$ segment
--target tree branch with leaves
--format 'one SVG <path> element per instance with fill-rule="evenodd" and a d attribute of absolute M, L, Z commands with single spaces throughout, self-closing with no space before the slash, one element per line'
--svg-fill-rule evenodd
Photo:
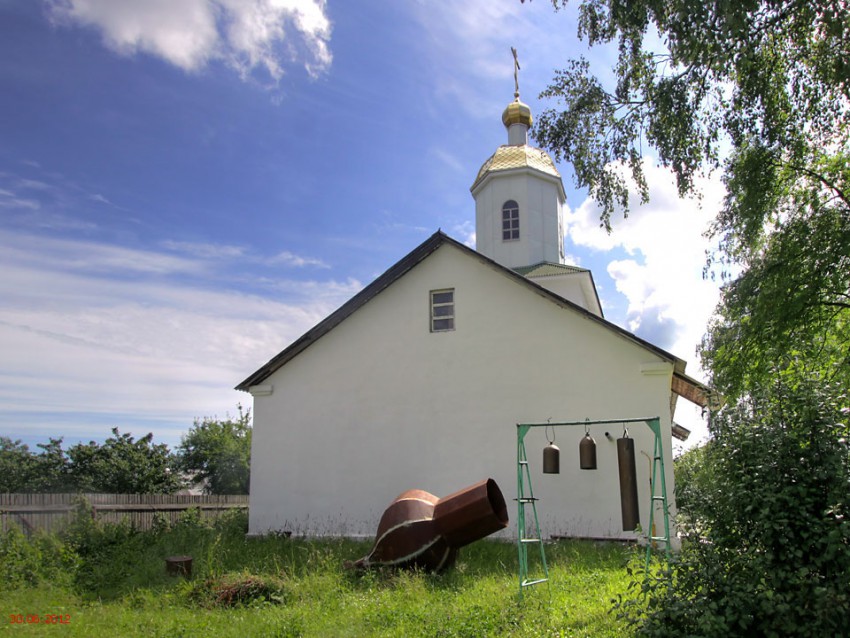
<path fill-rule="evenodd" d="M 717 349 L 732 350 L 732 337 L 742 353 L 765 348 L 764 358 L 780 363 L 804 347 L 811 336 L 810 323 L 837 334 L 823 338 L 840 344 L 848 318 L 840 313 L 831 324 L 820 310 L 843 307 L 850 284 L 848 221 L 850 208 L 850 3 L 791 0 L 744 0 L 740 2 L 673 0 L 585 0 L 579 4 L 579 35 L 593 45 L 616 45 L 615 86 L 605 87 L 584 59 L 570 60 L 541 95 L 559 104 L 542 112 L 533 136 L 556 157 L 572 163 L 577 187 L 586 187 L 601 206 L 600 224 L 611 232 L 616 214 L 628 215 L 631 192 L 645 204 L 649 195 L 642 159 L 649 155 L 674 173 L 680 195 L 697 195 L 696 177 L 721 170 L 728 194 L 709 231 L 720 247 L 709 258 L 707 272 L 719 268 L 725 273 L 722 300 L 705 342 L 704 360 L 727 396 L 740 395 L 769 368 L 717 355 Z M 812 239 L 826 243 L 825 251 L 811 247 Z M 567 0 L 552 0 L 556 9 L 566 5 Z M 832 358 L 819 362 L 829 369 Z"/>

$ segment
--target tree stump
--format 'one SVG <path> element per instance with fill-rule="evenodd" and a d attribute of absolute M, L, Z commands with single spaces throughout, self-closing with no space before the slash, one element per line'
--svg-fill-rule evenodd
<path fill-rule="evenodd" d="M 192 556 L 172 556 L 165 559 L 166 565 L 166 571 L 168 575 L 175 576 L 183 576 L 190 577 L 192 572 Z"/>

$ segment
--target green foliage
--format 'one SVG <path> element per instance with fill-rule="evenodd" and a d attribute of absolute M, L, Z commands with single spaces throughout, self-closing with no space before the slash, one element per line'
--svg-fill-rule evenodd
<path fill-rule="evenodd" d="M 137 494 L 174 493 L 183 486 L 178 475 L 172 471 L 173 459 L 166 444 L 154 444 L 152 432 L 136 441 L 129 433 L 121 434 L 117 428 L 112 428 L 112 436 L 100 445 L 93 441 L 87 444 L 78 444 L 70 448 L 67 453 L 73 483 L 79 491 L 127 494 Z"/>
<path fill-rule="evenodd" d="M 248 494 L 250 478 L 251 424 L 250 410 L 243 411 L 241 406 L 238 406 L 238 418 L 222 420 L 205 418 L 195 422 L 188 434 L 182 437 L 179 449 L 179 468 L 191 474 L 195 483 L 203 483 L 206 492 L 212 494 Z"/>
<path fill-rule="evenodd" d="M 70 475 L 70 469 L 66 455 L 62 448 L 62 438 L 56 439 L 51 437 L 46 444 L 36 444 L 42 450 L 31 459 L 31 464 L 27 464 L 30 473 L 26 475 L 25 492 L 62 492 L 73 490 L 73 480 Z"/>
<path fill-rule="evenodd" d="M 727 280 L 718 314 L 704 344 L 704 362 L 715 376 L 714 383 L 729 397 L 739 396 L 754 384 L 765 382 L 776 370 L 799 366 L 847 382 L 848 322 L 850 295 L 850 40 L 846 37 L 850 5 L 832 0 L 746 0 L 742 2 L 693 2 L 689 0 L 583 0 L 580 4 L 579 35 L 593 45 L 615 45 L 618 52 L 614 86 L 607 87 L 593 75 L 587 60 L 571 60 L 542 95 L 561 103 L 540 115 L 534 137 L 557 157 L 573 164 L 577 186 L 586 186 L 602 206 L 602 224 L 610 231 L 612 214 L 619 209 L 628 212 L 630 181 L 644 202 L 648 195 L 643 163 L 645 151 L 674 172 L 681 195 L 695 192 L 695 179 L 705 171 L 722 168 L 728 195 L 710 231 L 720 244 L 707 266 L 720 268 Z M 552 0 L 557 9 L 568 0 Z"/>
<path fill-rule="evenodd" d="M 175 555 L 190 555 L 195 558 L 193 566 L 195 573 L 204 576 L 218 574 L 220 570 L 234 568 L 227 561 L 228 547 L 243 544 L 247 525 L 246 513 L 236 511 L 224 514 L 211 524 L 202 521 L 198 509 L 189 509 L 171 526 L 161 518 L 150 531 L 140 531 L 126 521 L 119 523 L 108 523 L 93 521 L 86 503 L 82 501 L 72 522 L 62 533 L 63 542 L 82 560 L 73 575 L 76 589 L 81 595 L 109 599 L 124 595 L 143 585 L 160 585 L 168 581 L 164 568 L 164 558 Z"/>
<path fill-rule="evenodd" d="M 847 62 L 850 44 L 844 36 L 850 10 L 846 5 L 827 1 L 799 2 L 795 0 L 695 3 L 688 0 L 582 0 L 579 10 L 579 35 L 593 45 L 616 44 L 619 54 L 615 71 L 616 85 L 609 91 L 591 72 L 585 59 L 570 61 L 564 71 L 559 72 L 543 96 L 561 100 L 563 108 L 544 111 L 535 129 L 536 138 L 558 156 L 574 164 L 577 184 L 588 187 L 603 205 L 606 225 L 616 205 L 628 203 L 621 190 L 626 186 L 613 164 L 626 164 L 640 176 L 643 169 L 634 161 L 643 155 L 646 143 L 657 151 L 659 162 L 675 171 L 681 193 L 692 190 L 695 176 L 706 166 L 720 165 L 720 144 L 731 142 L 736 149 L 756 140 L 778 154 L 770 157 L 786 169 L 813 150 L 825 151 L 826 143 L 837 148 L 848 133 L 840 127 L 847 124 L 850 66 Z M 556 9 L 569 0 L 552 0 Z M 773 211 L 759 209 L 756 214 L 763 217 Z M 650 37 L 653 27 L 661 38 Z M 638 178 L 643 193 L 646 185 Z"/>
<path fill-rule="evenodd" d="M 4 436 L 0 438 L 0 492 L 23 492 L 29 486 L 35 465 L 33 456 L 26 444 L 22 444 L 20 440 L 13 440 Z"/>
<path fill-rule="evenodd" d="M 715 479 L 714 472 L 714 466 L 710 463 L 713 441 L 708 441 L 702 445 L 688 450 L 674 460 L 675 499 L 679 515 L 677 526 L 680 530 L 688 530 L 692 527 L 700 525 L 699 515 L 709 509 L 705 501 L 710 493 Z"/>
<path fill-rule="evenodd" d="M 353 572 L 342 566 L 369 551 L 368 541 L 289 539 L 273 535 L 257 539 L 245 539 L 246 516 L 238 511 L 209 524 L 190 513 L 172 526 L 161 523 L 149 533 L 84 518 L 82 508 L 78 528 L 60 544 L 79 558 L 53 587 L 40 580 L 33 587 L 21 580 L 1 593 L 8 613 L 69 613 L 71 621 L 60 632 L 68 636 L 236 636 L 383 636 L 388 637 L 569 636 L 622 637 L 624 625 L 609 613 L 609 601 L 628 586 L 624 566 L 635 551 L 618 545 L 562 541 L 548 545 L 551 591 L 543 585 L 526 591 L 521 603 L 517 597 L 516 546 L 511 543 L 481 541 L 463 549 L 456 567 L 442 574 L 389 570 Z M 164 558 L 177 554 L 194 556 L 192 578 L 166 576 Z M 18 534 L 16 543 L 31 543 Z"/>
<path fill-rule="evenodd" d="M 0 491 L 27 493 L 72 492 L 139 493 L 174 493 L 183 486 L 178 474 L 173 471 L 174 459 L 166 444 L 154 444 L 151 432 L 137 441 L 129 434 L 122 434 L 114 427 L 111 436 L 102 445 L 95 442 L 74 445 L 66 451 L 62 448 L 63 439 L 50 438 L 48 443 L 36 446 L 42 450 L 37 454 L 32 453 L 26 444 L 0 436 Z"/>
<path fill-rule="evenodd" d="M 50 438 L 48 443 L 38 443 L 39 453 L 33 453 L 26 444 L 22 444 L 19 440 L 14 441 L 7 437 L 0 437 L 0 492 L 20 493 L 43 492 L 64 492 L 74 489 L 73 479 L 70 475 L 70 467 L 66 453 L 62 448 L 62 439 Z"/>
<path fill-rule="evenodd" d="M 764 237 L 758 252 L 747 256 L 747 268 L 740 276 L 723 287 L 721 303 L 702 347 L 704 363 L 713 371 L 713 382 L 728 396 L 739 396 L 749 388 L 765 383 L 781 370 L 792 370 L 803 376 L 819 376 L 825 380 L 850 384 L 850 235 L 850 208 L 827 206 L 815 212 L 801 206 L 808 214 L 789 213 L 780 230 Z"/>
<path fill-rule="evenodd" d="M 40 533 L 28 539 L 17 528 L 13 527 L 8 532 L 0 533 L 0 563 L 3 567 L 0 579 L 0 590 L 10 588 L 32 586 L 47 582 L 60 583 L 67 580 L 67 576 L 75 571 L 79 561 L 78 556 L 56 537 Z"/>
<path fill-rule="evenodd" d="M 850 615 L 850 506 L 850 410 L 847 396 L 840 390 L 807 382 L 779 383 L 720 413 L 712 425 L 714 440 L 694 466 L 686 486 L 695 493 L 686 502 L 687 514 L 699 523 L 693 527 L 682 552 L 668 572 L 661 572 L 634 586 L 636 597 L 620 601 L 620 611 L 647 636 L 697 635 L 702 636 L 781 636 L 846 635 L 846 620 Z"/>

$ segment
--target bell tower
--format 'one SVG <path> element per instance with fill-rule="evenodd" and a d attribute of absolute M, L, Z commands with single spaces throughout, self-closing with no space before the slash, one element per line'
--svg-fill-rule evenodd
<path fill-rule="evenodd" d="M 528 132 L 533 122 L 530 107 L 519 100 L 518 75 L 519 65 L 515 51 L 512 47 L 514 59 L 515 99 L 503 110 L 502 121 L 508 133 L 507 144 L 500 146 L 493 155 L 484 162 L 471 188 L 476 207 L 476 244 L 479 252 L 505 266 L 514 269 L 544 262 L 564 264 L 563 237 L 563 207 L 565 203 L 565 194 L 560 175 L 553 161 L 546 152 L 528 144 Z"/>
<path fill-rule="evenodd" d="M 479 253 L 514 271 L 598 316 L 602 317 L 602 310 L 590 270 L 565 264 L 563 211 L 566 199 L 561 177 L 551 157 L 544 151 L 528 144 L 528 132 L 533 122 L 530 107 L 519 100 L 518 76 L 519 66 L 516 51 L 513 47 L 515 85 L 514 100 L 503 110 L 502 119 L 508 135 L 507 144 L 502 145 L 484 162 L 470 190 L 475 201 L 476 215 L 476 248 Z"/>

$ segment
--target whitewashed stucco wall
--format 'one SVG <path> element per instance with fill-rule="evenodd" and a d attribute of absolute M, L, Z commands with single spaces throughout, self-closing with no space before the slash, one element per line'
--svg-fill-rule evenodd
<path fill-rule="evenodd" d="M 561 222 L 562 210 L 561 184 L 558 178 L 546 176 L 530 169 L 519 169 L 512 171 L 505 171 L 489 177 L 475 192 L 476 212 L 476 249 L 481 253 L 511 268 L 530 265 L 543 261 L 558 263 L 562 261 L 559 248 L 563 241 Z M 507 200 L 514 200 L 519 204 L 520 240 L 502 241 L 502 207 Z"/>
<path fill-rule="evenodd" d="M 515 535 L 516 422 L 661 416 L 669 496 L 673 498 L 669 398 L 672 367 L 656 355 L 574 311 L 561 307 L 451 244 L 443 244 L 436 252 L 263 382 L 273 387 L 272 395 L 255 397 L 249 534 L 259 534 L 274 530 L 323 535 L 374 535 L 381 513 L 399 492 L 418 487 L 441 497 L 484 478 L 494 477 L 508 501 L 511 522 L 506 534 Z M 558 429 L 555 442 L 561 447 L 561 475 L 541 475 L 542 448 L 546 443 L 543 430 L 533 430 L 526 438 L 543 534 L 607 537 L 632 536 L 621 531 L 616 444 L 603 436 L 606 429 L 617 439 L 623 428 L 615 425 L 591 430 L 598 444 L 599 471 L 578 470 L 578 444 L 584 428 Z M 429 332 L 429 290 L 455 288 L 456 331 L 441 333 Z M 630 427 L 638 452 L 638 479 L 642 525 L 647 527 L 649 470 L 641 450 L 651 454 L 653 440 L 647 426 Z M 640 371 L 647 364 L 654 364 L 654 375 Z"/>
<path fill-rule="evenodd" d="M 528 277 L 531 281 L 597 315 L 602 316 L 595 296 L 589 273 L 585 272 L 578 273 L 564 274 L 535 277 Z"/>

